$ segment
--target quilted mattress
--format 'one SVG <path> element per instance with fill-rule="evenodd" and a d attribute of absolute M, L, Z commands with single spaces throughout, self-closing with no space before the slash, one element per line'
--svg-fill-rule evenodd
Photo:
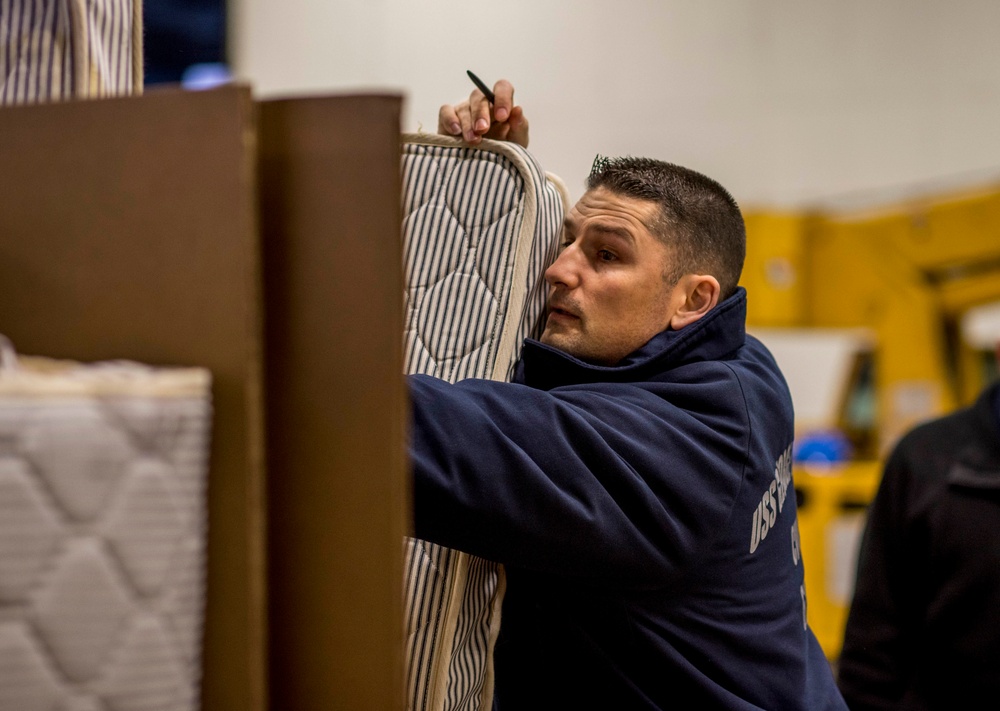
<path fill-rule="evenodd" d="M 14 356 L 9 344 L 0 339 L 0 684 L 0 709 L 14 711 L 185 711 L 199 707 L 206 519 L 205 494 L 210 418 L 210 378 L 207 370 L 188 368 L 155 369 L 124 361 L 88 365 Z"/>
<path fill-rule="evenodd" d="M 407 372 L 433 375 L 453 382 L 470 377 L 504 380 L 510 377 L 524 337 L 539 335 L 547 291 L 542 274 L 557 252 L 567 194 L 559 179 L 543 173 L 532 155 L 514 144 L 486 141 L 475 149 L 449 137 L 404 134 L 402 164 L 405 279 L 405 364 Z M 405 591 L 407 638 L 407 702 L 412 711 L 484 711 L 492 706 L 493 685 L 492 652 L 499 629 L 504 579 L 501 565 L 423 541 L 409 538 L 406 543 Z"/>

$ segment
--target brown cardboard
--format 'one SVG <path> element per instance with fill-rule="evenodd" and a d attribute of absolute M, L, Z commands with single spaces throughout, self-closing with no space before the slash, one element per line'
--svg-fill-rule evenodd
<path fill-rule="evenodd" d="M 403 709 L 402 614 L 402 554 L 409 502 L 403 442 L 405 404 L 402 374 L 402 299 L 399 161 L 400 100 L 395 97 L 359 96 L 262 103 L 260 108 L 261 210 L 265 265 L 269 482 L 271 685 L 274 708 L 374 710 Z"/>
<path fill-rule="evenodd" d="M 0 108 L 0 329 L 22 352 L 86 361 L 125 358 L 153 364 L 205 366 L 213 372 L 214 421 L 209 490 L 208 574 L 202 707 L 213 711 L 281 709 L 402 709 L 402 537 L 409 528 L 409 501 L 403 441 L 402 310 L 399 196 L 399 97 L 345 97 L 266 102 L 257 109 L 247 88 L 232 87 L 204 93 L 152 92 L 144 97 Z M 264 566 L 268 547 L 273 557 L 269 579 Z M 265 450 L 271 482 L 265 491 Z"/>
<path fill-rule="evenodd" d="M 204 93 L 154 92 L 142 97 L 1 108 L 0 117 L 0 332 L 10 337 L 20 352 L 89 361 L 123 357 L 153 364 L 206 366 L 213 372 L 214 417 L 209 492 L 208 590 L 204 652 L 203 708 L 260 710 L 266 707 L 264 608 L 261 336 L 253 107 L 246 87 Z"/>

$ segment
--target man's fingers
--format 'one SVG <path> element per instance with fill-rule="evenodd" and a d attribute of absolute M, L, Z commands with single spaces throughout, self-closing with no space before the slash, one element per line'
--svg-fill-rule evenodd
<path fill-rule="evenodd" d="M 472 127 L 477 137 L 481 136 L 489 130 L 491 123 L 491 116 L 490 105 L 483 94 L 477 88 L 470 96 L 469 103 L 471 110 L 473 123 Z"/>
<path fill-rule="evenodd" d="M 522 108 L 516 105 L 511 111 L 510 117 L 508 123 L 510 127 L 507 133 L 506 140 L 517 143 L 527 149 L 529 141 L 529 131 L 528 120 L 524 117 Z"/>
<path fill-rule="evenodd" d="M 493 114 L 496 121 L 501 122 L 507 121 L 514 106 L 514 89 L 511 83 L 504 79 L 500 79 L 495 85 L 493 90 L 495 99 Z"/>
<path fill-rule="evenodd" d="M 466 142 L 475 143 L 481 139 L 474 129 L 474 117 L 469 102 L 464 102 L 455 107 L 459 120 L 461 128 L 461 136 Z"/>
<path fill-rule="evenodd" d="M 461 123 L 455 106 L 447 104 L 441 106 L 439 110 L 439 118 L 438 133 L 445 135 L 461 136 L 462 132 Z"/>
<path fill-rule="evenodd" d="M 484 137 L 501 140 L 510 140 L 527 148 L 528 136 L 527 122 L 520 107 L 514 105 L 514 87 L 506 80 L 499 80 L 494 87 L 494 103 L 490 103 L 479 89 L 473 90 L 468 100 L 455 105 L 444 105 L 439 108 L 439 117 L 438 132 L 444 135 L 459 136 L 471 145 L 478 145 Z"/>

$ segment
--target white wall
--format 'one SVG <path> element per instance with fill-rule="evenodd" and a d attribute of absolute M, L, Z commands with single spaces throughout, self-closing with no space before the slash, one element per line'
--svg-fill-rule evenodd
<path fill-rule="evenodd" d="M 900 191 L 1000 179 L 1000 3 L 996 0 L 713 0 L 510 0 L 495 4 L 433 0 L 231 0 L 232 56 L 236 76 L 253 82 L 261 96 L 366 90 L 403 92 L 407 98 L 404 129 L 435 131 L 438 104 L 457 100 L 471 88 L 464 71 L 470 68 L 489 82 L 504 76 L 513 82 L 532 124 L 532 149 L 544 167 L 564 178 L 576 198 L 595 154 L 641 154 L 685 164 L 720 179 L 744 206 L 792 207 L 856 194 L 886 200 Z"/>

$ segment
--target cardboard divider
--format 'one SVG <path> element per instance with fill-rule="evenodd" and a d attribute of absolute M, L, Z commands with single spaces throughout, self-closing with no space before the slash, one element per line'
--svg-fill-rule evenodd
<path fill-rule="evenodd" d="M 398 194 L 399 97 L 339 97 L 256 105 L 247 87 L 233 86 L 207 92 L 155 91 L 139 97 L 0 108 L 0 329 L 22 353 L 89 361 L 122 358 L 158 365 L 204 366 L 212 370 L 214 411 L 210 477 L 207 591 L 201 705 L 206 709 L 394 708 L 402 697 L 401 641 L 402 532 L 407 525 L 404 449 Z M 268 582 L 267 551 L 276 565 Z M 265 347 L 271 363 L 265 381 Z M 272 293 L 265 306 L 263 282 Z M 266 516 L 272 517 L 270 546 Z"/>
<path fill-rule="evenodd" d="M 263 102 L 260 107 L 261 207 L 265 271 L 269 472 L 271 668 L 272 692 L 281 709 L 403 709 L 402 552 L 409 500 L 405 472 L 402 342 L 402 264 L 400 230 L 400 101 L 392 96 L 359 97 Z"/>

